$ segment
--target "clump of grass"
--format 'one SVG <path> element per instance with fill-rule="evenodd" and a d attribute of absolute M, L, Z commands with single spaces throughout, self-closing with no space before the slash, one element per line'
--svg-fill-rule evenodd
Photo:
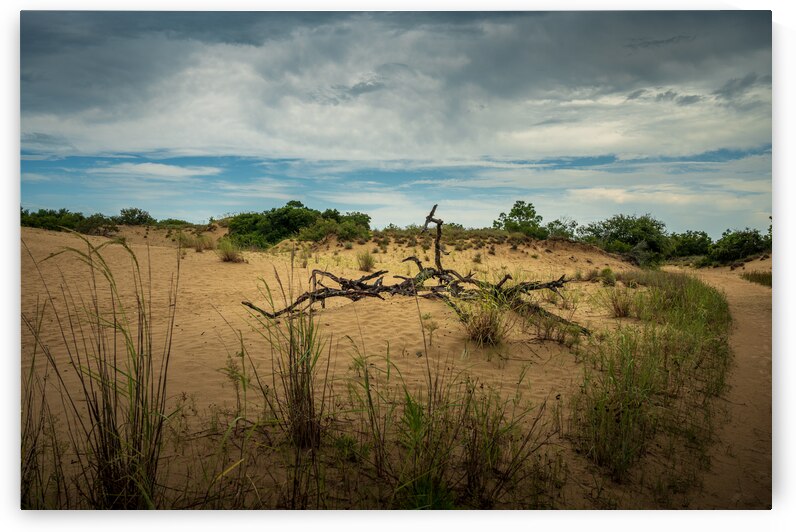
<path fill-rule="evenodd" d="M 593 268 L 586 272 L 587 273 L 583 276 L 583 280 L 590 282 L 596 282 L 600 280 L 600 275 L 599 271 L 595 268 Z"/>
<path fill-rule="evenodd" d="M 370 357 L 358 356 L 358 367 L 362 368 L 363 380 L 359 385 L 365 393 L 356 396 L 369 420 L 367 437 L 371 439 L 379 490 L 389 487 L 384 497 L 390 501 L 389 506 L 402 509 L 492 508 L 511 495 L 525 497 L 522 508 L 548 507 L 551 491 L 561 486 L 559 469 L 539 451 L 555 432 L 545 419 L 545 405 L 526 405 L 520 398 L 525 372 L 521 374 L 511 400 L 506 400 L 496 391 L 447 368 L 433 367 L 426 356 L 427 370 L 425 383 L 417 389 L 410 389 L 390 362 L 388 354 L 384 370 Z M 396 383 L 399 389 L 398 396 L 390 394 Z M 399 381 L 390 386 L 397 376 Z"/>
<path fill-rule="evenodd" d="M 607 341 L 598 345 L 597 364 L 603 370 L 593 372 L 586 369 L 580 395 L 575 397 L 575 411 L 578 437 L 589 458 L 599 465 L 606 467 L 615 479 L 621 480 L 633 463 L 637 460 L 654 430 L 654 420 L 652 416 L 650 400 L 655 391 L 656 367 L 652 358 L 639 356 L 639 336 L 634 330 L 626 329 L 618 332 Z"/>
<path fill-rule="evenodd" d="M 365 272 L 369 272 L 373 270 L 375 263 L 375 259 L 372 254 L 367 251 L 363 251 L 358 253 L 357 254 L 357 263 L 359 270 Z"/>
<path fill-rule="evenodd" d="M 746 280 L 752 282 L 760 284 L 765 286 L 772 287 L 772 272 L 765 272 L 753 271 L 751 272 L 745 272 L 741 273 L 741 277 Z"/>
<path fill-rule="evenodd" d="M 472 259 L 473 263 L 480 264 L 482 263 L 482 256 L 480 252 L 479 252 L 475 254 Z"/>
<path fill-rule="evenodd" d="M 326 386 L 318 383 L 318 364 L 325 345 L 319 336 L 316 322 L 310 314 L 300 313 L 285 322 L 284 326 L 273 324 L 266 325 L 268 342 L 276 354 L 274 364 L 278 381 L 273 383 L 273 388 L 282 390 L 283 394 L 274 393 L 269 405 L 276 418 L 285 424 L 285 429 L 294 445 L 299 449 L 316 448 L 320 445 L 323 413 L 325 405 Z M 321 388 L 320 398 L 318 392 Z"/>
<path fill-rule="evenodd" d="M 633 298 L 632 312 L 646 323 L 643 328 L 622 328 L 591 346 L 593 368 L 586 367 L 580 393 L 573 400 L 573 434 L 578 444 L 592 460 L 608 469 L 614 478 L 622 479 L 641 456 L 650 439 L 659 434 L 682 442 L 688 459 L 694 460 L 695 449 L 706 449 L 710 439 L 712 409 L 708 400 L 724 390 L 729 358 L 728 332 L 731 319 L 727 302 L 721 293 L 690 276 L 657 271 L 623 273 L 623 283 L 633 282 L 648 287 Z"/>
<path fill-rule="evenodd" d="M 206 250 L 211 250 L 215 248 L 212 238 L 206 235 L 195 235 L 192 246 L 196 252 L 202 252 Z"/>
<path fill-rule="evenodd" d="M 599 276 L 604 286 L 615 286 L 616 282 L 616 276 L 614 272 L 609 268 L 605 268 L 600 272 Z"/>
<path fill-rule="evenodd" d="M 63 340 L 55 345 L 44 334 L 40 320 L 22 313 L 23 324 L 32 336 L 36 350 L 44 356 L 51 380 L 64 402 L 64 414 L 74 468 L 61 481 L 75 487 L 82 498 L 75 505 L 101 509 L 135 509 L 156 507 L 161 495 L 160 462 L 166 419 L 167 378 L 170 356 L 179 268 L 167 298 L 168 311 L 162 324 L 165 341 L 153 342 L 156 323 L 152 314 L 151 285 L 147 286 L 137 258 L 130 248 L 122 244 L 132 263 L 132 303 L 124 296 L 102 251 L 110 242 L 96 246 L 79 234 L 85 249 L 71 247 L 50 256 L 45 261 L 66 254 L 75 257 L 85 265 L 89 295 L 87 300 L 64 281 L 56 301 L 40 271 L 45 286 L 47 305 L 53 309 L 53 324 Z M 67 379 L 65 362 L 77 371 Z M 78 386 L 71 386 L 67 381 L 76 378 Z M 154 345 L 163 346 L 160 352 Z"/>
<path fill-rule="evenodd" d="M 633 305 L 633 298 L 627 288 L 617 288 L 615 287 L 606 291 L 606 296 L 608 301 L 608 305 L 614 318 L 624 318 L 630 316 Z"/>
<path fill-rule="evenodd" d="M 496 345 L 500 343 L 508 336 L 511 326 L 508 320 L 507 309 L 498 302 L 487 297 L 462 307 L 462 318 L 468 337 L 479 346 Z"/>
<path fill-rule="evenodd" d="M 222 239 L 218 241 L 217 250 L 217 254 L 223 262 L 228 262 L 239 263 L 244 262 L 243 256 L 238 246 L 228 239 Z"/>

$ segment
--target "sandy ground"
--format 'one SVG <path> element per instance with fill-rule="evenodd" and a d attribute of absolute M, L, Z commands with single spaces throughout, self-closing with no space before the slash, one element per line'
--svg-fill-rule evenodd
<path fill-rule="evenodd" d="M 466 373 L 479 381 L 512 393 L 522 373 L 524 396 L 534 402 L 553 401 L 572 392 L 582 377 L 580 365 L 569 349 L 555 343 L 536 341 L 532 332 L 516 326 L 502 346 L 484 349 L 472 344 L 452 310 L 440 302 L 397 297 L 385 300 L 331 301 L 318 315 L 325 340 L 332 385 L 355 375 L 354 355 L 365 354 L 376 364 L 383 364 L 387 355 L 409 387 L 422 385 L 430 365 L 452 373 Z M 347 250 L 334 242 L 312 248 L 281 246 L 281 251 L 268 253 L 246 252 L 244 264 L 223 263 L 214 252 L 184 251 L 180 264 L 179 286 L 168 390 L 171 398 L 191 397 L 200 413 L 235 403 L 233 388 L 223 371 L 228 359 L 241 350 L 241 341 L 263 375 L 272 372 L 271 353 L 258 321 L 240 302 L 245 299 L 267 308 L 262 289 L 267 285 L 276 291 L 280 284 L 294 296 L 306 290 L 310 271 L 316 268 L 354 279 L 364 274 L 356 269 L 356 252 L 375 249 L 373 241 Z M 726 402 L 728 409 L 727 423 L 720 427 L 712 469 L 705 477 L 703 493 L 694 493 L 692 508 L 766 508 L 771 502 L 771 289 L 739 279 L 740 270 L 719 269 L 700 272 L 706 281 L 726 291 L 735 321 L 732 343 L 735 356 Z M 497 246 L 494 256 L 485 249 L 451 250 L 443 264 L 464 273 L 471 269 L 495 281 L 508 272 L 517 280 L 552 280 L 564 273 L 571 277 L 607 267 L 619 272 L 633 267 L 593 247 L 561 242 L 540 242 L 511 250 L 508 245 Z M 88 294 L 87 269 L 69 254 L 42 261 L 65 246 L 81 246 L 73 235 L 22 227 L 22 313 L 32 317 L 49 289 L 57 308 L 64 304 L 63 286 L 83 295 Z M 122 232 L 152 280 L 152 302 L 156 326 L 166 314 L 169 288 L 174 280 L 178 261 L 177 245 L 163 232 L 123 227 Z M 591 329 L 615 327 L 617 322 L 599 302 L 600 284 L 583 282 L 569 284 L 568 294 L 577 294 L 574 308 L 563 308 L 562 303 L 539 296 L 542 305 Z M 391 244 L 387 252 L 376 254 L 376 267 L 401 275 L 415 275 L 414 266 L 399 261 L 410 254 L 433 260 L 433 251 Z M 105 254 L 126 297 L 132 276 L 129 257 L 119 246 L 110 246 Z M 50 309 L 45 316 L 45 341 L 55 346 L 61 341 Z M 574 507 L 589 507 L 588 497 L 575 492 L 566 503 Z M 23 369 L 32 342 L 23 325 Z M 770 260 L 746 265 L 746 269 L 771 270 Z M 572 473 L 588 475 L 588 466 L 573 464 Z M 163 330 L 155 329 L 156 345 L 163 339 Z M 423 323 L 434 323 L 433 338 Z M 102 237 L 91 237 L 92 243 L 106 242 Z M 224 231 L 218 228 L 212 235 L 216 240 Z M 55 356 L 66 357 L 62 349 Z"/>
<path fill-rule="evenodd" d="M 711 457 L 711 469 L 705 476 L 702 496 L 698 507 L 710 509 L 771 509 L 772 496 L 772 289 L 740 278 L 741 271 L 771 271 L 771 259 L 747 263 L 744 270 L 731 271 L 727 268 L 700 271 L 697 276 L 709 284 L 725 292 L 734 321 L 730 342 L 734 357 L 728 381 L 728 390 L 723 398 L 726 409 L 726 421 L 718 427 L 714 452 Z"/>

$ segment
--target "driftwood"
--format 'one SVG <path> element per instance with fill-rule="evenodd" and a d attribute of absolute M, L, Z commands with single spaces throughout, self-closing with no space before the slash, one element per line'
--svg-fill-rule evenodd
<path fill-rule="evenodd" d="M 327 271 L 313 270 L 310 276 L 311 290 L 300 295 L 289 305 L 277 311 L 270 312 L 244 300 L 242 304 L 270 319 L 274 319 L 285 314 L 308 311 L 316 302 L 325 307 L 325 299 L 340 297 L 355 301 L 368 297 L 384 299 L 384 295 L 393 296 L 397 295 L 441 300 L 451 307 L 463 321 L 467 315 L 456 302 L 479 299 L 488 296 L 502 302 L 509 308 L 525 316 L 536 314 L 555 320 L 573 327 L 582 334 L 589 335 L 588 329 L 549 312 L 535 304 L 523 299 L 522 295 L 533 291 L 547 289 L 556 292 L 571 280 L 562 275 L 559 279 L 546 282 L 531 281 L 505 286 L 506 282 L 513 278 L 508 274 L 495 284 L 473 278 L 473 272 L 463 275 L 456 271 L 442 267 L 442 255 L 446 254 L 441 244 L 443 220 L 435 218 L 436 204 L 426 218 L 422 232 L 427 232 L 431 223 L 436 224 L 434 267 L 426 266 L 415 256 L 406 257 L 402 262 L 414 262 L 419 272 L 413 277 L 392 275 L 401 282 L 384 285 L 384 276 L 390 272 L 383 270 L 353 280 L 337 276 Z M 338 287 L 329 287 L 323 283 L 327 280 L 334 282 Z M 426 286 L 427 281 L 436 281 L 435 285 Z"/>

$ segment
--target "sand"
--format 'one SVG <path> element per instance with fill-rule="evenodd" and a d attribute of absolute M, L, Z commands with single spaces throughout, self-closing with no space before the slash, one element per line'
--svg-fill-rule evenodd
<path fill-rule="evenodd" d="M 408 385 L 421 387 L 430 365 L 454 373 L 465 372 L 473 378 L 511 393 L 523 374 L 525 397 L 537 403 L 548 400 L 551 404 L 570 394 L 582 378 L 580 363 L 570 350 L 556 343 L 536 341 L 531 331 L 515 326 L 506 342 L 497 347 L 481 348 L 469 341 L 455 313 L 442 302 L 396 297 L 384 300 L 330 301 L 317 315 L 325 342 L 332 383 L 355 376 L 354 354 L 365 354 L 380 364 L 388 357 Z M 257 318 L 241 304 L 244 299 L 267 308 L 263 290 L 266 285 L 276 292 L 280 281 L 285 290 L 296 295 L 306 290 L 310 271 L 316 268 L 354 279 L 363 274 L 356 269 L 356 252 L 375 249 L 373 241 L 347 249 L 332 241 L 309 250 L 289 243 L 270 253 L 244 252 L 245 263 L 223 263 L 213 251 L 186 250 L 182 253 L 168 390 L 170 398 L 191 397 L 199 413 L 234 404 L 234 391 L 223 371 L 229 357 L 240 351 L 241 342 L 264 375 L 272 371 L 270 351 Z M 727 291 L 735 323 L 732 341 L 735 358 L 727 399 L 727 422 L 719 428 L 710 472 L 705 475 L 704 490 L 690 494 L 693 508 L 765 508 L 771 502 L 771 289 L 739 279 L 740 270 L 719 269 L 700 272 L 705 281 Z M 500 244 L 492 256 L 485 248 L 450 252 L 443 264 L 464 273 L 472 268 L 495 280 L 509 272 L 515 279 L 548 281 L 566 273 L 570 278 L 607 267 L 619 272 L 634 267 L 591 246 L 562 242 L 539 242 L 513 250 Z M 52 260 L 41 261 L 65 246 L 81 245 L 73 235 L 22 227 L 22 257 L 22 313 L 31 317 L 44 297 L 44 279 L 58 305 L 64 304 L 59 285 L 88 293 L 86 269 L 74 256 L 62 255 Z M 145 272 L 151 272 L 153 311 L 156 317 L 166 316 L 169 290 L 177 269 L 178 249 L 165 231 L 123 227 L 120 233 L 139 257 Z M 548 301 L 539 293 L 540 302 L 552 311 L 596 330 L 617 327 L 617 321 L 596 301 L 599 283 L 572 283 L 572 290 L 580 294 L 574 309 L 565 309 L 554 297 Z M 388 252 L 376 254 L 376 267 L 401 275 L 414 275 L 414 266 L 399 261 L 409 255 L 433 259 L 433 251 L 390 244 Z M 132 279 L 129 257 L 119 246 L 110 246 L 105 253 L 121 287 L 127 287 Z M 589 508 L 588 488 L 573 482 L 567 499 L 567 507 Z M 582 459 L 567 450 L 564 458 L 572 460 L 570 478 L 590 474 Z M 23 328 L 23 369 L 31 341 Z M 770 261 L 745 266 L 749 269 L 770 270 Z M 630 507 L 654 507 L 655 502 L 639 499 Z M 432 338 L 422 324 L 432 321 L 436 325 Z M 60 341 L 55 330 L 46 333 L 54 346 Z M 225 230 L 216 228 L 211 235 L 216 240 Z M 156 342 L 164 338 L 162 330 L 155 330 Z M 89 237 L 96 245 L 108 239 Z M 480 253 L 481 263 L 472 261 Z"/>
<path fill-rule="evenodd" d="M 722 268 L 699 271 L 696 275 L 705 282 L 723 291 L 727 297 L 734 323 L 730 339 L 733 361 L 728 380 L 728 390 L 722 398 L 726 410 L 716 435 L 717 442 L 711 457 L 711 468 L 704 478 L 704 485 L 698 507 L 708 509 L 771 509 L 772 499 L 772 289 L 740 278 L 741 271 L 771 271 L 771 259 L 748 263 L 741 269 Z"/>

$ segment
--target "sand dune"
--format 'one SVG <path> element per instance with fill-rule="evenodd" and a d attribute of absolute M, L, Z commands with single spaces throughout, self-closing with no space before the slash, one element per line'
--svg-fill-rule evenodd
<path fill-rule="evenodd" d="M 156 328 L 167 314 L 169 289 L 176 277 L 179 258 L 179 283 L 168 390 L 171 397 L 191 396 L 199 410 L 232 405 L 236 398 L 222 369 L 243 345 L 264 375 L 273 372 L 271 353 L 258 318 L 240 303 L 246 299 L 266 308 L 265 286 L 278 295 L 281 289 L 296 295 L 306 290 L 311 269 L 323 269 L 354 279 L 363 274 L 356 269 L 356 252 L 375 248 L 372 242 L 346 249 L 335 241 L 319 245 L 284 244 L 272 252 L 244 252 L 245 263 L 223 263 L 213 251 L 197 252 L 191 249 L 180 251 L 165 231 L 123 227 L 120 234 L 135 252 L 147 277 L 151 275 L 151 297 Z M 526 375 L 526 396 L 536 402 L 559 401 L 574 391 L 581 377 L 581 365 L 571 349 L 558 343 L 539 341 L 528 327 L 514 326 L 506 342 L 496 347 L 479 347 L 470 340 L 454 312 L 442 302 L 402 297 L 388 298 L 384 301 L 369 299 L 353 303 L 347 300 L 332 300 L 316 314 L 324 340 L 332 383 L 356 373 L 352 357 L 360 352 L 379 360 L 388 357 L 407 385 L 421 387 L 430 365 L 454 373 L 465 373 L 482 382 L 509 392 L 515 389 L 520 375 Z M 739 279 L 740 270 L 719 269 L 700 273 L 709 282 L 728 292 L 739 326 L 733 344 L 739 355 L 728 402 L 745 405 L 744 412 L 731 410 L 729 423 L 720 432 L 721 445 L 734 448 L 733 456 L 716 447 L 715 471 L 706 477 L 706 493 L 692 493 L 692 507 L 764 507 L 770 503 L 770 399 L 771 393 L 770 290 Z M 515 250 L 500 244 L 493 255 L 482 250 L 451 251 L 443 263 L 462 272 L 473 270 L 495 279 L 509 272 L 515 279 L 547 281 L 565 274 L 572 279 L 606 267 L 618 272 L 635 268 L 622 260 L 590 246 L 558 241 L 521 245 Z M 22 227 L 22 313 L 32 317 L 44 299 L 46 282 L 56 306 L 65 304 L 61 285 L 87 295 L 87 268 L 70 253 L 43 260 L 66 246 L 82 247 L 75 235 Z M 536 295 L 541 305 L 594 330 L 612 329 L 619 324 L 599 301 L 600 283 L 583 282 L 569 284 L 567 294 L 577 294 L 576 303 L 567 309 L 558 298 Z M 376 254 L 376 267 L 401 275 L 414 274 L 412 267 L 400 261 L 411 254 L 423 259 L 429 254 L 421 249 L 391 244 L 387 252 Z M 104 253 L 126 298 L 132 303 L 130 256 L 119 246 L 109 246 Z M 755 495 L 727 493 L 727 471 L 739 471 L 737 462 L 745 454 L 750 454 L 749 475 L 755 476 Z M 575 481 L 566 489 L 569 507 L 591 507 L 585 489 Z M 583 458 L 565 449 L 571 477 L 590 474 Z M 653 500 L 625 495 L 624 507 L 656 507 Z M 749 297 L 757 302 L 755 322 L 747 322 L 736 314 L 746 312 Z M 48 342 L 56 346 L 61 339 L 55 327 L 45 327 Z M 770 259 L 744 266 L 748 269 L 770 270 Z M 23 334 L 23 357 L 30 352 L 30 335 Z M 155 328 L 156 343 L 165 339 L 164 330 Z M 768 339 L 741 340 L 768 331 Z M 95 245 L 108 240 L 100 237 L 87 237 Z M 745 358 L 753 348 L 759 355 L 753 361 Z M 216 228 L 211 237 L 218 239 L 225 230 Z M 51 312 L 44 323 L 53 324 Z M 481 263 L 472 261 L 479 252 Z"/>

